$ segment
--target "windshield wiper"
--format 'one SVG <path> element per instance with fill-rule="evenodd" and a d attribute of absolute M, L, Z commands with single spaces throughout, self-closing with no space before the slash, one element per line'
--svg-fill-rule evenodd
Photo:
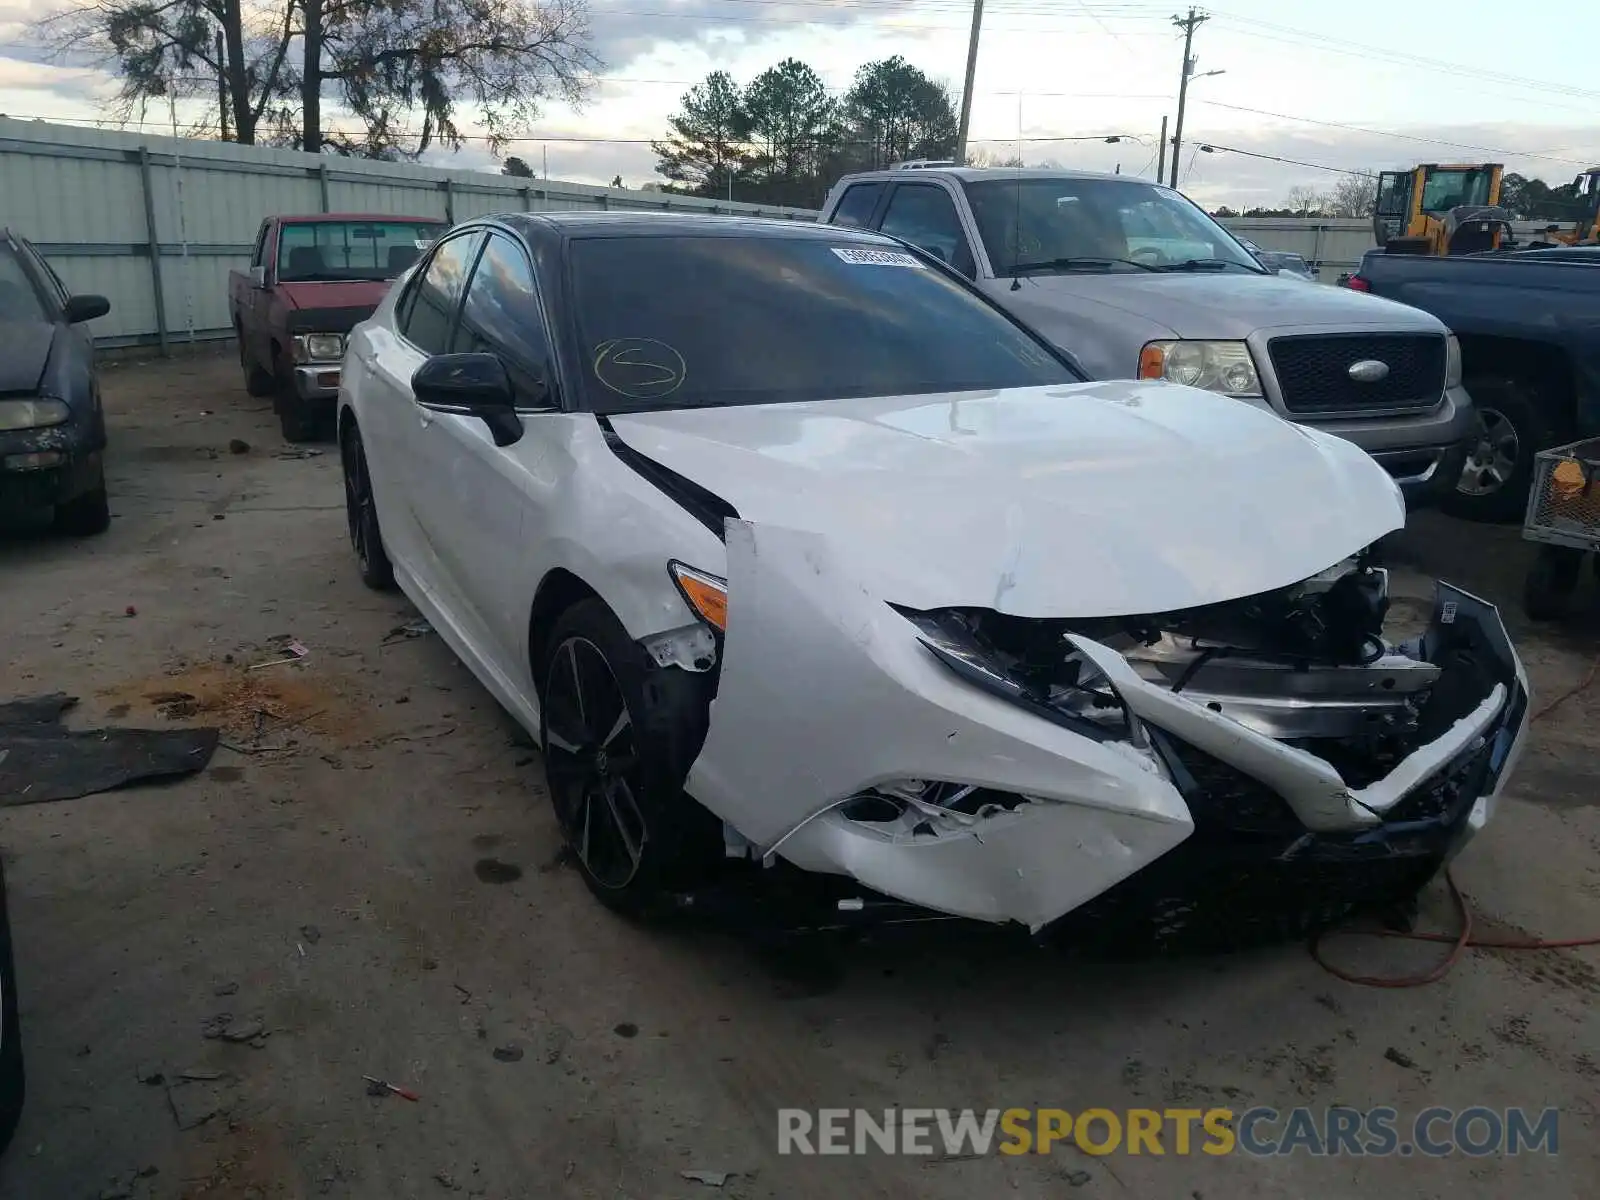
<path fill-rule="evenodd" d="M 1155 269 L 1165 271 L 1181 271 L 1226 270 L 1229 266 L 1240 265 L 1221 259 L 1189 259 L 1180 262 L 1164 265 Z"/>
<path fill-rule="evenodd" d="M 1073 256 L 1035 262 L 1022 263 L 1014 265 L 1009 273 L 1013 276 L 1053 270 L 1069 270 L 1080 267 L 1108 267 L 1114 264 L 1129 265 L 1145 271 L 1151 271 L 1159 269 L 1148 264 L 1125 258 L 1092 256 Z"/>

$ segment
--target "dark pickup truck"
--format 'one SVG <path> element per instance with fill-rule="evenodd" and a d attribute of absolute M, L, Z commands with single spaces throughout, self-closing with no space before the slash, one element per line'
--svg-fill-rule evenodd
<path fill-rule="evenodd" d="M 1482 420 L 1454 495 L 1443 503 L 1447 511 L 1472 520 L 1505 521 L 1523 517 L 1537 451 L 1584 436 L 1600 435 L 1600 255 L 1558 248 L 1443 257 L 1368 252 L 1346 286 L 1417 307 L 1437 317 L 1455 333 L 1461 345 L 1464 383 Z"/>
<path fill-rule="evenodd" d="M 355 325 L 371 315 L 390 285 L 448 225 L 438 218 L 361 214 L 271 216 L 262 221 L 248 269 L 230 271 L 230 308 L 248 391 L 255 396 L 271 395 L 287 441 L 307 441 L 332 424 L 346 336 Z"/>

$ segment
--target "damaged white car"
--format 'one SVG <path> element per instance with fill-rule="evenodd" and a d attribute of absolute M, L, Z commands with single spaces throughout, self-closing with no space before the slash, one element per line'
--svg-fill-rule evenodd
<path fill-rule="evenodd" d="M 886 903 L 1031 928 L 1114 928 L 1123 915 L 1163 931 L 1240 910 L 1292 931 L 1412 896 L 1490 817 L 1526 733 L 1528 684 L 1495 610 L 1444 586 L 1427 632 L 1403 645 L 1384 640 L 1387 580 L 1368 549 L 1405 520 L 1402 498 L 1388 475 L 1355 446 L 1205 391 L 1162 383 L 1094 382 L 933 259 L 866 232 L 715 217 L 557 213 L 470 221 L 445 237 L 350 338 L 338 425 L 353 542 L 370 585 L 398 582 L 497 699 L 540 739 L 556 815 L 587 882 L 609 904 L 631 908 L 744 871 L 830 878 L 844 907 Z"/>

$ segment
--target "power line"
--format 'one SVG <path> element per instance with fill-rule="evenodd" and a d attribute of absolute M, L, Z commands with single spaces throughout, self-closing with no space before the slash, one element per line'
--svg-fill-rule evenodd
<path fill-rule="evenodd" d="M 536 143 L 618 145 L 652 145 L 669 139 L 660 136 L 639 138 L 534 133 L 523 136 L 500 138 L 482 134 L 461 134 L 463 141 L 503 142 L 508 145 Z M 1096 133 L 1077 135 L 1061 135 L 974 137 L 971 141 L 989 143 L 1015 143 L 1136 141 L 1137 135 L 1125 133 Z M 3 115 L 13 120 L 76 124 L 103 129 L 127 127 L 169 129 L 170 123 L 166 121 L 127 120 L 122 121 L 105 118 L 69 118 L 7 113 Z M 816 137 L 797 139 L 783 143 L 787 145 L 827 145 L 875 144 L 870 139 Z M 391 130 L 387 135 L 397 138 L 421 138 L 421 131 Z M 368 131 L 360 129 L 343 129 L 330 127 L 325 131 L 332 134 L 358 136 Z M 766 145 L 764 141 L 729 139 L 727 144 L 754 147 Z M 444 144 L 435 134 L 434 139 Z M 328 155 L 333 158 L 346 156 Z"/>
<path fill-rule="evenodd" d="M 1600 98 L 1600 91 L 1489 70 L 1462 63 L 1411 54 L 1388 47 L 1381 47 L 1328 36 L 1321 33 L 1230 14 L 1213 10 L 1213 15 L 1222 19 L 1229 26 L 1240 25 L 1274 32 L 1253 32 L 1249 29 L 1234 29 L 1241 35 L 1306 47 L 1369 61 L 1374 58 L 1470 78 L 1476 82 L 1499 82 L 1530 90 L 1545 91 L 1588 99 Z"/>
<path fill-rule="evenodd" d="M 1570 165 L 1584 165 L 1584 160 L 1562 158 L 1538 153 L 1460 143 L 1447 140 L 1374 129 L 1350 124 L 1300 116 L 1211 100 L 1198 101 L 1209 106 L 1315 125 L 1423 144 L 1508 157 L 1530 158 Z"/>
<path fill-rule="evenodd" d="M 1370 172 L 1362 171 L 1256 152 L 1223 145 L 1213 142 L 1202 142 L 1197 145 L 1196 150 L 1200 152 L 1211 153 L 1220 151 L 1263 160 L 1332 172 L 1369 179 L 1376 178 Z M 1192 171 L 1193 157 L 1189 167 Z"/>

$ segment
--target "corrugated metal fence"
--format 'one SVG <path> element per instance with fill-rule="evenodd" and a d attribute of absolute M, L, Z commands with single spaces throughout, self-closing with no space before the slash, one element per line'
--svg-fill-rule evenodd
<path fill-rule="evenodd" d="M 714 201 L 657 193 L 306 154 L 225 143 L 177 139 L 0 118 L 0 223 L 27 237 L 43 251 L 71 290 L 108 295 L 112 312 L 94 323 L 97 340 L 106 345 L 168 345 L 231 336 L 227 286 L 228 270 L 247 266 L 259 223 L 267 214 L 350 211 L 435 216 L 454 221 L 494 212 L 590 209 L 725 212 L 812 219 L 812 211 Z"/>
<path fill-rule="evenodd" d="M 454 221 L 493 212 L 589 209 L 730 212 L 810 220 L 815 212 L 463 171 L 373 162 L 214 142 L 160 137 L 0 118 L 0 221 L 35 241 L 73 290 L 104 294 L 112 300 L 111 314 L 95 323 L 96 334 L 106 345 L 170 344 L 229 336 L 227 271 L 247 264 L 260 219 L 268 214 L 349 211 L 435 216 Z M 1330 283 L 1358 264 L 1363 253 L 1374 245 L 1370 222 L 1364 219 L 1228 218 L 1222 224 L 1264 248 L 1299 253 Z M 1519 238 L 1542 226 L 1518 224 Z"/>

